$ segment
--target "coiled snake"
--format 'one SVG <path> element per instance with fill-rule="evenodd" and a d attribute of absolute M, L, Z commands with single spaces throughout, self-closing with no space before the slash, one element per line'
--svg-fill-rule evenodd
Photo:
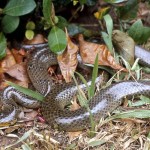
<path fill-rule="evenodd" d="M 49 66 L 57 63 L 56 56 L 51 52 L 49 50 L 47 46 L 41 44 L 40 46 L 35 46 L 35 50 L 30 52 L 28 59 L 27 70 L 30 78 L 33 84 L 37 91 L 38 91 L 45 96 L 45 100 L 41 104 L 36 100 L 20 92 L 14 88 L 10 86 L 6 88 L 0 92 L 0 102 L 1 106 L 0 121 L 0 125 L 7 123 L 12 123 L 17 116 L 18 108 L 16 102 L 28 108 L 36 108 L 41 105 L 41 111 L 43 115 L 47 122 L 51 125 L 57 125 L 59 129 L 67 131 L 74 131 L 81 130 L 90 126 L 89 121 L 89 114 L 86 108 L 81 108 L 75 111 L 70 111 L 63 108 L 72 98 L 77 92 L 77 87 L 71 83 L 70 84 L 54 85 L 51 79 L 48 74 L 47 70 Z M 123 97 L 127 96 L 143 94 L 144 95 L 150 96 L 150 81 L 127 81 L 113 84 L 109 87 L 100 91 L 91 99 L 89 103 L 89 107 L 92 113 L 94 120 L 97 121 L 102 117 L 107 116 L 107 113 L 112 111 L 121 104 Z M 141 58 L 145 63 L 150 68 L 150 59 Z M 150 52 L 146 51 L 147 55 L 143 56 L 149 58 L 150 58 Z M 138 53 L 144 53 L 144 51 L 138 49 Z M 84 84 L 79 86 L 84 89 L 85 88 Z"/>

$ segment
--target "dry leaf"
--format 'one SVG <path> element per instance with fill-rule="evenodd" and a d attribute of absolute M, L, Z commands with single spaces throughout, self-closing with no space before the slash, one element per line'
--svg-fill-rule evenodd
<path fill-rule="evenodd" d="M 57 57 L 60 68 L 63 76 L 66 82 L 71 82 L 72 74 L 76 69 L 78 63 L 77 56 L 78 48 L 71 40 L 67 33 L 66 32 L 67 38 L 67 42 L 68 42 L 66 50 L 62 53 L 64 54 L 58 55 L 58 57 Z"/>
<path fill-rule="evenodd" d="M 38 112 L 34 110 L 33 110 L 30 112 L 25 113 L 25 118 L 27 118 L 29 120 L 34 120 L 34 119 L 38 114 Z"/>
<path fill-rule="evenodd" d="M 17 64 L 13 54 L 12 53 L 9 49 L 7 49 L 7 53 L 6 57 L 1 60 L 0 63 L 0 89 L 2 89 L 6 87 L 7 86 L 9 85 L 3 80 L 7 80 L 15 83 L 25 87 L 28 87 L 28 83 L 29 81 L 28 76 L 26 72 L 26 68 L 24 64 L 23 63 L 19 64 Z M 20 55 L 19 52 L 18 55 Z M 6 74 L 3 73 L 8 73 Z M 23 59 L 22 60 L 23 62 Z M 14 78 L 11 78 L 12 77 Z M 19 80 L 21 81 L 18 81 Z"/>
<path fill-rule="evenodd" d="M 73 100 L 71 107 L 70 105 L 70 110 L 73 111 L 74 111 L 80 108 L 79 104 L 77 103 L 76 98 L 74 98 L 74 102 Z"/>
<path fill-rule="evenodd" d="M 21 64 L 16 64 L 6 70 L 5 72 L 11 76 L 12 77 L 13 77 L 18 80 L 22 81 L 29 82 L 29 80 L 28 75 L 26 71 L 26 67 L 25 63 L 19 63 Z"/>
<path fill-rule="evenodd" d="M 150 11 L 149 6 L 145 3 L 139 3 L 138 7 L 139 5 L 138 9 L 137 16 L 139 19 L 143 19 L 143 18 L 148 16 L 149 14 L 150 16 Z"/>
<path fill-rule="evenodd" d="M 78 131 L 76 132 L 68 132 L 69 140 L 71 141 L 75 138 L 79 137 L 79 136 L 82 132 L 83 131 Z"/>
<path fill-rule="evenodd" d="M 102 19 L 105 14 L 109 11 L 110 7 L 105 7 L 98 10 L 98 11 L 94 13 L 95 18 L 98 19 Z"/>
<path fill-rule="evenodd" d="M 7 53 L 5 54 L 7 54 L 5 58 L 0 61 L 0 66 L 2 70 L 0 71 L 3 72 L 15 64 L 16 64 L 15 58 L 14 57 L 9 49 L 6 50 Z"/>
<path fill-rule="evenodd" d="M 125 71 L 127 70 L 115 62 L 114 58 L 113 57 L 109 51 L 106 45 L 102 45 L 94 43 L 84 41 L 83 35 L 81 33 L 79 36 L 79 44 L 80 54 L 82 59 L 84 63 L 90 64 L 94 64 L 96 56 L 98 53 L 98 57 L 99 65 L 108 66 L 114 69 L 120 70 L 121 68 L 124 72 Z"/>
<path fill-rule="evenodd" d="M 22 125 L 18 126 L 20 125 L 16 126 L 11 126 L 5 130 L 5 134 L 8 134 L 14 132 L 14 131 L 19 129 Z"/>
<path fill-rule="evenodd" d="M 23 62 L 24 56 L 25 56 L 25 52 L 22 48 L 21 50 L 12 49 L 12 51 L 11 51 L 17 63 L 19 63 Z"/>

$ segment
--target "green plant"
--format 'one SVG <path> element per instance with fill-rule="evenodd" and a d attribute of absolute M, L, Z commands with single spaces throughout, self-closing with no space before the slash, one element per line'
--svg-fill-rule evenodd
<path fill-rule="evenodd" d="M 94 95 L 95 91 L 95 83 L 98 73 L 98 56 L 97 54 L 95 61 L 93 70 L 92 75 L 91 85 L 88 86 L 87 82 L 83 76 L 79 73 L 76 72 L 76 73 L 80 78 L 82 81 L 86 86 L 87 94 L 88 94 L 88 98 L 86 98 L 85 93 L 81 90 L 79 85 L 78 84 L 76 79 L 74 75 L 73 74 L 73 78 L 78 89 L 78 94 L 77 96 L 81 106 L 86 108 L 90 115 L 89 119 L 90 119 L 91 128 L 89 133 L 90 137 L 92 137 L 96 134 L 94 134 L 95 128 L 95 122 L 93 118 L 93 116 L 89 107 L 88 103 Z"/>
<path fill-rule="evenodd" d="M 39 101 L 40 101 L 44 100 L 44 96 L 39 93 L 39 92 L 31 90 L 32 89 L 25 88 L 16 84 L 9 81 L 6 81 L 7 84 L 10 85 L 19 91 L 25 94 L 34 98 Z"/>
<path fill-rule="evenodd" d="M 113 23 L 111 16 L 107 14 L 107 15 L 104 16 L 104 19 L 106 23 L 107 33 L 105 32 L 101 32 L 103 38 L 108 48 L 112 55 L 114 55 L 113 46 L 112 41 L 112 37 Z"/>
<path fill-rule="evenodd" d="M 48 35 L 48 43 L 50 48 L 54 53 L 59 54 L 60 54 L 65 50 L 67 43 L 66 35 L 63 29 L 59 28 L 59 27 L 61 23 L 61 19 L 63 18 L 55 16 L 55 12 L 54 7 L 51 0 L 44 0 L 43 3 L 43 14 L 46 24 L 47 28 L 51 28 L 51 29 Z M 63 27 L 64 29 L 64 26 Z"/>
<path fill-rule="evenodd" d="M 52 51 L 57 54 L 62 54 L 65 49 L 67 44 L 66 33 L 65 34 L 64 29 L 67 25 L 67 21 L 64 18 L 60 16 L 56 16 L 53 4 L 51 0 L 44 0 L 43 3 L 43 13 L 45 24 L 45 29 L 50 29 L 50 31 L 48 35 L 48 43 L 51 50 Z M 81 1 L 76 1 L 79 2 L 81 6 L 82 5 L 87 4 L 87 5 L 95 1 L 93 0 L 88 1 L 86 0 L 79 0 Z M 73 3 L 75 2 L 74 0 Z"/>
<path fill-rule="evenodd" d="M 10 0 L 6 5 L 4 8 L 0 8 L 0 24 L 1 28 L 0 35 L 0 40 L 3 42 L 0 42 L 0 48 L 1 46 L 0 53 L 0 59 L 4 57 L 6 54 L 6 44 L 6 39 L 4 35 L 5 34 L 11 33 L 16 30 L 19 24 L 20 20 L 19 16 L 22 16 L 31 12 L 35 9 L 36 5 L 35 1 L 33 0 L 20 0 L 22 1 L 14 0 Z"/>

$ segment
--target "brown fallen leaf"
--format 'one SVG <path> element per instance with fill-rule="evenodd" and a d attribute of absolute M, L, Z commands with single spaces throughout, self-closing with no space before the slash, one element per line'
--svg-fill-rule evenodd
<path fill-rule="evenodd" d="M 0 63 L 0 89 L 2 89 L 6 87 L 7 86 L 9 85 L 4 81 L 6 80 L 10 81 L 25 87 L 28 87 L 28 82 L 29 82 L 26 71 L 25 66 L 23 63 L 19 64 L 17 64 L 13 54 L 12 53 L 8 48 L 7 50 L 6 57 L 1 60 Z"/>
<path fill-rule="evenodd" d="M 8 134 L 14 132 L 14 131 L 19 129 L 20 128 L 24 126 L 20 124 L 20 125 L 15 126 L 11 126 L 5 130 L 5 134 Z"/>
<path fill-rule="evenodd" d="M 67 37 L 67 44 L 68 42 L 66 50 L 63 53 L 63 54 L 57 56 L 58 62 L 63 76 L 66 82 L 71 82 L 72 74 L 76 69 L 78 63 L 77 56 L 78 49 L 77 45 L 74 44 L 71 40 L 68 34 L 69 33 L 66 33 Z"/>
<path fill-rule="evenodd" d="M 82 131 L 79 131 L 75 132 L 68 132 L 69 141 L 73 141 L 75 138 L 79 137 L 82 133 Z"/>
<path fill-rule="evenodd" d="M 77 102 L 76 98 L 74 98 L 74 99 L 71 106 L 70 105 L 70 110 L 73 111 L 74 111 L 80 108 L 80 106 Z"/>
<path fill-rule="evenodd" d="M 21 64 L 16 64 L 6 70 L 5 73 L 9 74 L 10 76 L 15 78 L 16 79 L 20 81 L 27 82 L 29 82 L 28 73 L 27 75 L 26 67 L 25 63 L 19 63 Z"/>
<path fill-rule="evenodd" d="M 14 57 L 9 49 L 7 49 L 6 52 L 6 57 L 0 61 L 0 64 L 1 72 L 3 72 L 15 64 L 16 64 L 16 61 Z"/>
<path fill-rule="evenodd" d="M 38 114 L 38 112 L 34 110 L 30 110 L 30 113 L 29 111 L 25 113 L 25 118 L 29 119 L 30 120 L 34 120 L 34 119 Z"/>
<path fill-rule="evenodd" d="M 79 36 L 79 44 L 80 54 L 82 59 L 84 63 L 90 64 L 94 64 L 97 53 L 98 55 L 98 59 L 99 65 L 108 66 L 112 68 L 117 70 L 121 70 L 121 68 L 124 72 L 125 71 L 127 70 L 115 62 L 114 58 L 113 57 L 109 51 L 106 45 L 98 44 L 84 41 L 83 35 L 81 33 Z"/>
<path fill-rule="evenodd" d="M 22 48 L 21 50 L 12 49 L 12 53 L 17 63 L 19 63 L 23 62 L 24 56 L 25 56 L 25 52 Z"/>

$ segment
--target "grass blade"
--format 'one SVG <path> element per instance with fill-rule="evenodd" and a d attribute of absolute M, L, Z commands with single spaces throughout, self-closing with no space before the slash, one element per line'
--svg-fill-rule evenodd
<path fill-rule="evenodd" d="M 92 98 L 90 96 L 90 89 L 88 85 L 86 80 L 85 79 L 80 73 L 76 72 L 75 72 L 80 78 L 82 81 L 86 86 L 86 88 L 88 92 L 88 99 Z"/>
<path fill-rule="evenodd" d="M 25 88 L 16 84 L 9 81 L 6 81 L 6 83 L 12 86 L 18 90 L 19 91 L 23 93 L 36 99 L 37 100 L 42 101 L 44 98 L 44 96 L 39 93 L 35 91 L 33 91 L 30 89 Z"/>
<path fill-rule="evenodd" d="M 95 88 L 95 81 L 98 75 L 98 53 L 95 60 L 93 71 L 92 74 L 92 82 L 90 88 L 90 98 L 94 96 Z"/>

